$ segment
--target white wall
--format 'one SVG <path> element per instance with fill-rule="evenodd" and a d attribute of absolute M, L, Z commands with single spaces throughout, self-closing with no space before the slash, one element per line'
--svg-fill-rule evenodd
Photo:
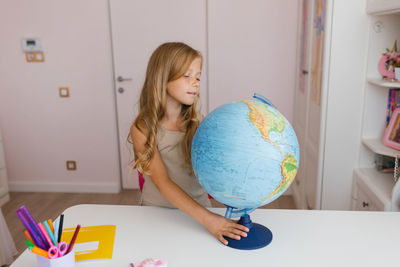
<path fill-rule="evenodd" d="M 292 121 L 293 114 L 295 79 L 297 39 L 298 7 L 298 1 L 288 0 L 250 0 L 246 1 L 218 0 L 209 0 L 208 4 L 209 52 L 209 107 L 210 111 L 222 104 L 231 101 L 251 98 L 254 92 L 260 93 L 269 99 L 289 121 Z"/>
<path fill-rule="evenodd" d="M 7 168 L 11 191 L 71 191 L 114 192 L 119 190 L 118 148 L 113 87 L 111 47 L 107 0 L 64 1 L 56 0 L 16 0 L 0 2 L 0 50 L 2 54 L 0 61 L 0 126 L 3 132 Z M 297 1 L 287 0 L 262 1 L 258 0 L 245 1 L 209 0 L 208 5 L 208 26 L 210 30 L 208 35 L 210 84 L 214 87 L 209 89 L 209 109 L 232 100 L 252 97 L 248 92 L 258 92 L 269 98 L 291 122 L 292 117 L 294 92 L 297 15 Z M 38 37 L 42 40 L 45 56 L 45 63 L 27 63 L 21 47 L 21 38 Z M 63 86 L 70 87 L 71 98 L 59 98 L 57 89 Z M 66 160 L 76 160 L 78 170 L 67 171 L 65 165 Z M 262 50 L 266 56 L 258 56 Z M 244 68 L 245 63 L 252 67 Z"/>
<path fill-rule="evenodd" d="M 364 88 L 366 80 L 366 61 L 368 37 L 368 17 L 366 13 L 366 1 L 334 1 L 333 8 L 332 31 L 329 60 L 329 67 L 325 71 L 324 77 L 329 77 L 326 82 L 327 92 L 326 99 L 328 104 L 326 110 L 325 149 L 325 157 L 323 163 L 323 174 L 321 208 L 328 209 L 348 210 L 351 206 L 351 194 L 353 169 L 357 164 L 359 155 L 362 118 L 362 110 L 364 98 Z"/>
<path fill-rule="evenodd" d="M 37 0 L 0 1 L 0 50 L 2 54 L 0 61 L 0 124 L 3 134 L 10 190 L 55 191 L 76 191 L 115 192 L 119 190 L 119 170 L 112 74 L 112 69 L 107 0 L 63 1 Z M 38 37 L 42 41 L 45 57 L 45 63 L 27 63 L 21 47 L 21 38 Z M 71 98 L 59 98 L 58 87 L 66 86 L 70 88 Z M 77 160 L 77 171 L 66 171 L 66 160 Z"/>

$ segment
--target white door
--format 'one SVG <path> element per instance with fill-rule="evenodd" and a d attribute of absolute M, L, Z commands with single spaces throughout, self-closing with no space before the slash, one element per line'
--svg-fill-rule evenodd
<path fill-rule="evenodd" d="M 307 128 L 304 142 L 306 147 L 304 156 L 308 159 L 305 167 L 306 189 L 306 201 L 308 209 L 321 209 L 321 204 L 323 170 L 325 130 L 324 125 L 326 123 L 324 119 L 327 105 L 322 99 L 323 81 L 323 60 L 327 60 L 324 56 L 324 43 L 326 27 L 326 10 L 326 1 L 322 0 L 315 0 L 313 3 L 312 15 L 313 21 L 311 35 L 311 55 L 309 85 L 307 113 Z"/>
<path fill-rule="evenodd" d="M 298 79 L 296 89 L 294 120 L 294 127 L 299 139 L 301 156 L 299 172 L 294 187 L 294 195 L 298 208 L 305 209 L 320 209 L 321 205 L 322 161 L 324 155 L 321 153 L 322 149 L 321 138 L 324 134 L 321 122 L 321 117 L 325 107 L 321 106 L 322 75 L 323 45 L 325 29 L 325 13 L 326 9 L 324 0 L 304 0 L 301 2 L 300 15 L 301 22 L 300 30 L 299 55 L 297 75 Z"/>
<path fill-rule="evenodd" d="M 169 41 L 177 41 L 184 42 L 203 53 L 203 72 L 201 82 L 202 111 L 208 110 L 206 105 L 207 93 L 206 83 L 207 85 L 206 60 L 207 56 L 206 21 L 206 0 L 170 0 L 166 1 L 158 0 L 109 0 L 114 62 L 114 70 L 120 149 L 120 161 L 122 173 L 122 188 L 138 188 L 137 170 L 131 170 L 131 163 L 133 159 L 133 154 L 131 146 L 127 141 L 130 127 L 138 111 L 138 102 L 141 89 L 144 80 L 147 63 L 152 52 L 162 43 Z"/>
<path fill-rule="evenodd" d="M 307 209 L 307 203 L 305 189 L 306 191 L 306 168 L 308 160 L 306 156 L 306 132 L 308 121 L 307 109 L 308 109 L 309 82 L 310 64 L 309 65 L 311 50 L 311 41 L 310 37 L 312 18 L 311 14 L 312 10 L 312 0 L 302 0 L 299 6 L 299 24 L 298 55 L 297 75 L 295 97 L 294 115 L 293 126 L 296 132 L 300 146 L 300 163 L 299 170 L 293 185 L 293 189 L 294 197 L 296 202 L 297 208 L 303 209 Z"/>

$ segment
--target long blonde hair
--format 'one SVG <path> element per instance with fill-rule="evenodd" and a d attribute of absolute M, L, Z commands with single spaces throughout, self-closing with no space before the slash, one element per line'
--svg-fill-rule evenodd
<path fill-rule="evenodd" d="M 157 131 L 160 121 L 165 115 L 167 91 L 167 84 L 183 76 L 195 58 L 203 58 L 200 52 L 183 43 L 177 42 L 169 42 L 161 45 L 154 51 L 149 60 L 147 68 L 145 81 L 141 91 L 139 107 L 139 113 L 133 124 L 146 136 L 145 150 L 141 153 L 135 153 L 135 159 L 133 164 L 133 168 L 137 168 L 141 173 L 150 174 L 149 169 L 150 162 L 153 157 L 155 148 L 157 147 Z M 198 93 L 192 105 L 186 105 L 182 104 L 181 115 L 181 123 L 180 127 L 185 133 L 182 143 L 182 148 L 185 159 L 185 167 L 189 167 L 191 175 L 193 172 L 191 161 L 191 146 L 192 140 L 199 123 L 199 113 L 197 109 L 197 105 L 199 98 Z"/>

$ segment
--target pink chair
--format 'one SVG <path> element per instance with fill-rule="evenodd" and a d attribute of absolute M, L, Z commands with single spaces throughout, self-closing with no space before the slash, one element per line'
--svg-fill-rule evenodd
<path fill-rule="evenodd" d="M 142 193 L 144 183 L 145 181 L 143 177 L 143 174 L 142 173 L 138 171 L 138 174 L 139 188 Z"/>

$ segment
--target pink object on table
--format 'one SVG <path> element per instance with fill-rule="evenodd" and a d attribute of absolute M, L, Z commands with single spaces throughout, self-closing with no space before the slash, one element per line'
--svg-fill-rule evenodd
<path fill-rule="evenodd" d="M 167 262 L 163 260 L 159 259 L 146 259 L 143 261 L 138 265 L 130 264 L 133 265 L 135 267 L 167 267 Z"/>

